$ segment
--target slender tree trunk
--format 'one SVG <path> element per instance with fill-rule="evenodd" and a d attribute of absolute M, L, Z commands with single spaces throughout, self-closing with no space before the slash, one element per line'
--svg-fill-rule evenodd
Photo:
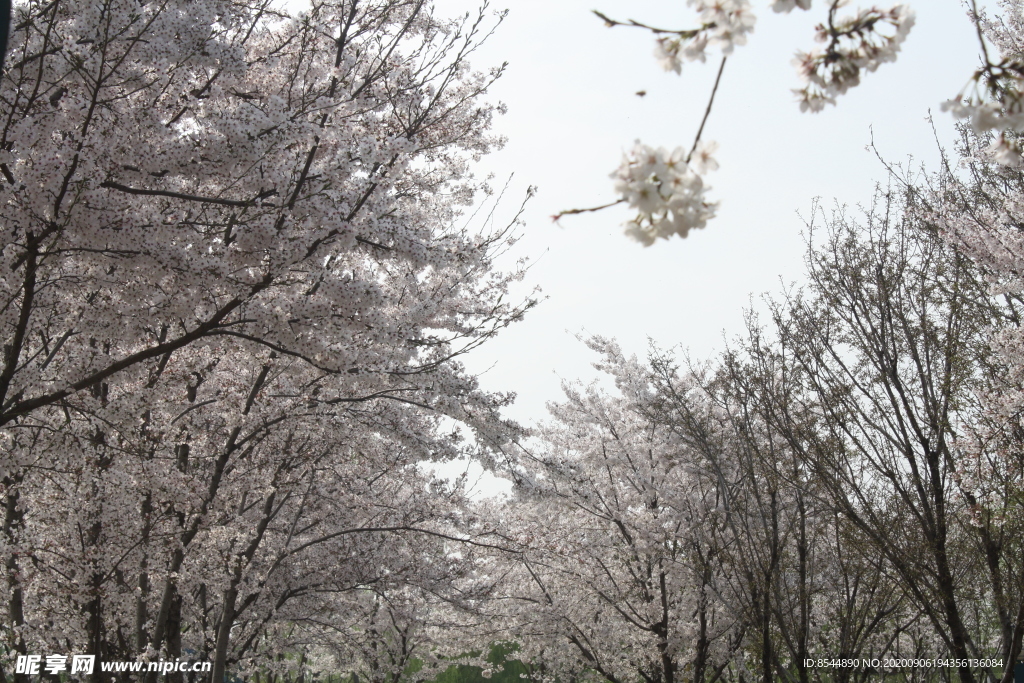
<path fill-rule="evenodd" d="M 1004 672 L 1001 683 L 1012 683 L 1014 679 L 1014 667 L 1016 662 L 1020 657 L 1022 646 L 1022 639 L 1024 639 L 1024 597 L 1020 602 L 1020 606 L 1017 613 L 1016 624 L 1010 642 L 1010 647 L 1003 661 L 1004 665 Z"/>
<path fill-rule="evenodd" d="M 19 507 L 19 486 L 22 480 L 22 474 L 8 477 L 3 480 L 7 490 L 3 531 L 10 549 L 5 562 L 7 577 L 9 601 L 9 626 L 12 634 L 17 633 L 10 645 L 15 656 L 27 654 L 24 639 L 19 630 L 24 624 L 24 600 L 17 554 L 14 550 L 22 524 L 24 511 Z M 13 673 L 13 683 L 28 683 L 28 675 Z"/>
<path fill-rule="evenodd" d="M 704 683 L 709 647 L 707 616 L 707 600 L 706 595 L 702 592 L 697 613 L 699 628 L 694 661 L 693 666 L 693 683 Z M 706 587 L 706 580 L 703 586 Z"/>
<path fill-rule="evenodd" d="M 804 663 L 808 656 L 808 639 L 810 627 L 810 592 L 808 588 L 808 563 L 807 512 L 802 493 L 798 490 L 796 499 L 799 522 L 799 533 L 797 541 L 799 584 L 799 603 L 800 617 L 799 632 L 797 636 L 798 650 L 795 664 L 797 668 L 800 682 L 809 683 L 809 677 L 807 669 Z"/>
<path fill-rule="evenodd" d="M 231 629 L 236 616 L 237 587 L 241 582 L 244 567 L 253 559 L 267 528 L 274 514 L 274 503 L 276 499 L 276 492 L 271 492 L 265 499 L 260 519 L 256 527 L 254 537 L 243 553 L 236 557 L 235 565 L 230 584 L 224 595 L 220 622 L 218 626 L 214 660 L 211 676 L 211 683 L 222 683 L 224 676 Z M 276 484 L 279 471 L 275 473 L 273 483 Z"/>
<path fill-rule="evenodd" d="M 171 608 L 168 618 L 167 632 L 167 654 L 168 660 L 180 660 L 182 654 L 181 631 L 181 621 L 182 599 L 181 595 L 176 593 Z M 183 673 L 179 671 L 166 673 L 166 683 L 184 683 Z"/>
<path fill-rule="evenodd" d="M 138 594 L 136 598 L 135 613 L 135 623 L 134 646 L 137 654 L 144 652 L 148 641 L 148 636 L 145 630 L 145 626 L 147 619 L 147 602 L 150 586 L 148 571 L 148 560 L 151 514 L 152 510 L 151 495 L 147 492 L 142 502 L 141 511 L 143 525 L 141 542 L 142 552 L 138 581 Z"/>
<path fill-rule="evenodd" d="M 235 608 L 237 597 L 237 588 L 238 580 L 234 576 L 230 586 L 224 593 L 220 622 L 218 626 L 214 658 L 210 683 L 222 683 L 224 679 L 228 649 L 230 638 L 230 633 L 235 617 Z M 240 577 L 240 570 L 236 576 Z"/>
<path fill-rule="evenodd" d="M 102 670 L 98 663 L 105 659 L 112 649 L 106 646 L 106 637 L 103 616 L 103 588 L 107 578 L 106 572 L 99 559 L 92 561 L 92 572 L 88 583 L 90 597 L 84 608 L 86 619 L 87 641 L 87 654 L 94 655 L 96 663 L 92 676 L 93 683 L 102 683 L 113 678 L 109 673 Z M 99 509 L 93 509 L 94 520 L 90 526 L 85 538 L 85 548 L 99 550 L 104 540 L 102 517 L 103 505 L 98 483 L 92 482 L 89 500 L 98 501 Z M 101 455 L 96 462 L 96 468 L 99 473 L 105 472 L 111 465 L 112 459 L 106 455 Z M 106 441 L 106 434 L 98 427 L 93 438 L 95 448 L 104 448 Z M 106 384 L 102 384 L 93 388 L 94 395 L 103 398 L 105 404 Z M 102 557 L 103 553 L 98 553 L 98 557 Z"/>
<path fill-rule="evenodd" d="M 935 560 L 939 595 L 949 629 L 954 658 L 966 661 L 973 655 L 970 649 L 970 638 L 961 616 L 955 593 L 955 584 L 949 564 L 947 537 L 946 495 L 942 487 L 941 465 L 938 452 L 932 449 L 926 449 L 925 457 L 930 475 L 935 521 L 935 527 L 931 539 Z M 957 668 L 961 683 L 975 683 L 975 678 L 970 667 L 966 665 Z"/>
<path fill-rule="evenodd" d="M 87 649 L 87 654 L 94 655 L 96 664 L 92 676 L 93 683 L 100 683 L 109 679 L 99 664 L 106 657 L 106 649 L 104 645 L 104 630 L 102 610 L 103 606 L 101 593 L 103 582 L 103 575 L 98 572 L 94 572 L 89 583 L 91 596 L 85 607 L 88 644 Z"/>

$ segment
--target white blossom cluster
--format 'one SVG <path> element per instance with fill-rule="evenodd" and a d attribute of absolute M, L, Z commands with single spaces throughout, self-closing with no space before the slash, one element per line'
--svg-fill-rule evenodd
<path fill-rule="evenodd" d="M 990 159 L 1004 166 L 1017 167 L 1022 165 L 1024 151 L 1018 135 L 1024 128 L 1024 9 L 1019 2 L 1000 2 L 999 16 L 991 16 L 982 10 L 974 17 L 982 34 L 990 42 L 990 46 L 984 46 L 984 63 L 973 75 L 963 90 L 953 98 L 943 103 L 942 110 L 951 112 L 957 119 L 969 119 L 974 132 L 980 135 L 993 134 L 993 138 L 983 153 Z M 1000 55 L 998 62 L 993 62 L 988 51 L 994 48 Z"/>
<path fill-rule="evenodd" d="M 773 10 L 778 13 L 787 13 L 798 7 L 801 9 L 806 10 L 810 9 L 812 0 L 774 0 L 771 6 Z"/>
<path fill-rule="evenodd" d="M 690 61 L 705 61 L 707 47 L 717 47 L 725 54 L 731 54 L 735 46 L 746 44 L 748 34 L 753 31 L 756 18 L 752 11 L 748 0 L 688 0 L 688 4 L 700 14 L 701 28 L 690 31 L 683 31 L 673 36 L 660 36 L 656 39 L 655 56 L 665 70 L 681 73 L 683 59 Z"/>
<path fill-rule="evenodd" d="M 908 6 L 900 4 L 886 10 L 874 7 L 858 11 L 855 15 L 817 26 L 816 40 L 825 46 L 808 52 L 798 52 L 794 62 L 801 78 L 807 85 L 794 91 L 799 98 L 801 111 L 819 112 L 828 104 L 835 104 L 835 99 L 860 83 L 862 70 L 873 72 L 883 63 L 895 61 L 897 54 L 915 22 L 915 14 Z"/>
<path fill-rule="evenodd" d="M 615 190 L 630 207 L 637 210 L 637 215 L 626 224 L 626 234 L 648 247 L 658 238 L 667 239 L 674 235 L 685 237 L 691 229 L 703 228 L 714 215 L 718 204 L 708 201 L 702 175 L 719 167 L 712 155 L 718 145 L 713 142 L 699 142 L 691 158 L 679 147 L 670 152 L 663 148 L 653 148 L 637 141 L 630 152 L 624 155 L 621 165 L 611 176 L 615 181 Z"/>
<path fill-rule="evenodd" d="M 961 251 L 982 268 L 992 294 L 1009 302 L 1019 301 L 1024 289 L 1024 235 L 1020 228 L 1024 214 L 1024 186 L 1021 182 L 1019 150 L 1011 149 L 1001 153 L 1004 119 L 995 114 L 991 104 L 980 108 L 981 126 L 972 111 L 952 110 L 972 117 L 972 127 L 965 130 L 955 163 L 948 166 L 965 172 L 947 172 L 928 187 L 922 215 Z M 989 341 L 998 358 L 999 382 L 981 395 L 979 414 L 964 424 L 956 445 L 958 483 L 974 493 L 985 507 L 1016 518 L 1019 514 L 1017 502 L 1009 506 L 999 501 L 1008 490 L 1019 500 L 1021 483 L 1019 464 L 1021 425 L 1024 421 L 1024 336 L 1016 319 L 991 324 Z M 1000 134 L 994 143 L 985 133 L 997 129 Z"/>

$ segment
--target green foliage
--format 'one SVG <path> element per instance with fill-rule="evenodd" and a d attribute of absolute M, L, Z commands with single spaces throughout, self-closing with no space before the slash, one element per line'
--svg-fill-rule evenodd
<path fill-rule="evenodd" d="M 484 677 L 482 667 L 465 665 L 453 665 L 436 677 L 432 683 L 521 683 L 527 676 L 529 672 L 529 667 L 518 660 L 509 657 L 520 648 L 516 643 L 506 642 L 492 644 L 486 660 L 490 665 L 493 672 L 489 678 Z"/>

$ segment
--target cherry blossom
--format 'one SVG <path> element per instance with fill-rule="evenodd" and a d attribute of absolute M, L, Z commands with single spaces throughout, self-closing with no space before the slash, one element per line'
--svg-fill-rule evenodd
<path fill-rule="evenodd" d="M 753 31 L 756 18 L 747 0 L 716 0 L 709 2 L 702 0 L 688 0 L 688 4 L 699 14 L 700 28 L 687 31 L 656 31 L 667 35 L 659 35 L 656 40 L 655 57 L 665 70 L 681 73 L 682 59 L 705 62 L 706 50 L 709 46 L 719 48 L 723 54 L 731 54 L 736 45 L 746 45 L 747 35 Z"/>
<path fill-rule="evenodd" d="M 717 204 L 708 201 L 705 195 L 707 190 L 699 173 L 718 166 L 710 156 L 714 149 L 713 143 L 700 148 L 698 159 L 692 167 L 685 152 L 681 147 L 669 152 L 662 148 L 655 149 L 638 142 L 624 157 L 619 169 L 611 175 L 616 180 L 615 189 L 630 206 L 638 211 L 637 216 L 627 224 L 626 234 L 649 247 L 658 238 L 667 239 L 673 235 L 686 236 L 690 230 L 705 227 L 707 220 L 713 217 Z"/>
<path fill-rule="evenodd" d="M 787 13 L 798 7 L 804 10 L 809 10 L 811 6 L 811 0 L 774 0 L 771 6 L 774 12 Z"/>
<path fill-rule="evenodd" d="M 809 52 L 798 52 L 795 60 L 801 79 L 807 83 L 806 87 L 794 91 L 799 97 L 801 111 L 819 112 L 828 104 L 835 104 L 835 98 L 859 84 L 862 70 L 873 72 L 883 63 L 895 61 L 898 52 L 914 24 L 915 14 L 905 5 L 897 5 L 888 10 L 873 8 L 858 11 L 856 15 L 837 20 L 833 18 L 834 10 L 829 15 L 828 23 L 818 24 L 816 41 L 826 44 L 823 48 Z"/>

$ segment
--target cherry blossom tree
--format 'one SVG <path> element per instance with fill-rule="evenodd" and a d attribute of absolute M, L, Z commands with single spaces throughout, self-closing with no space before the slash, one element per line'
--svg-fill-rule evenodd
<path fill-rule="evenodd" d="M 319 4 L 292 20 L 263 5 L 211 5 L 203 15 L 195 7 L 46 4 L 20 7 L 11 50 L 20 58 L 10 66 L 3 91 L 7 116 L 0 143 L 6 150 L 6 317 L 2 323 L 8 350 L 1 377 L 4 426 L 149 361 L 160 371 L 176 351 L 197 341 L 233 337 L 303 361 L 323 372 L 380 376 L 385 365 L 365 350 L 376 343 L 400 346 L 424 365 L 443 362 L 440 336 L 411 330 L 446 329 L 454 340 L 466 340 L 476 318 L 508 319 L 510 307 L 444 308 L 438 274 L 455 267 L 467 279 L 483 270 L 493 243 L 447 226 L 481 183 L 472 179 L 466 163 L 498 142 L 485 131 L 495 108 L 477 101 L 499 72 L 470 74 L 464 60 L 484 31 L 482 20 L 460 26 L 437 22 L 415 1 L 371 5 Z M 382 311 L 416 296 L 425 300 L 401 323 L 383 325 Z"/>
<path fill-rule="evenodd" d="M 807 659 L 889 657 L 907 645 L 899 633 L 923 626 L 922 613 L 893 578 L 890 564 L 855 540 L 857 531 L 826 503 L 816 478 L 763 413 L 757 368 L 736 352 L 723 357 L 721 364 L 680 366 L 671 354 L 653 351 L 646 364 L 627 356 L 612 342 L 596 338 L 587 343 L 602 356 L 597 365 L 614 382 L 615 394 L 594 386 L 567 385 L 565 403 L 551 407 L 555 422 L 537 432 L 538 441 L 521 461 L 519 494 L 504 512 L 503 524 L 523 552 L 503 557 L 506 568 L 492 619 L 515 634 L 539 678 L 597 676 L 613 683 L 639 677 L 646 681 L 814 680 Z M 836 671 L 837 680 L 863 680 L 871 671 Z"/>
<path fill-rule="evenodd" d="M 1019 310 L 1021 305 L 1019 220 L 1021 197 L 1019 114 L 1021 85 L 1020 54 L 1024 48 L 1022 10 L 1019 2 L 1001 2 L 999 16 L 988 15 L 972 5 L 983 53 L 982 65 L 961 94 L 947 105 L 958 116 L 966 119 L 953 154 L 944 154 L 942 169 L 922 181 L 894 171 L 891 177 L 917 198 L 920 213 L 956 248 L 964 252 L 983 273 L 989 293 L 1006 307 L 1006 321 L 991 328 L 990 343 L 994 352 L 989 382 L 980 390 L 978 414 L 960 426 L 954 449 L 956 481 L 973 507 L 973 523 L 985 539 L 1002 652 L 1014 660 L 1021 654 L 1021 621 L 1024 614 L 1020 568 L 1004 559 L 1004 539 L 1017 533 L 1021 487 L 1021 342 Z"/>
<path fill-rule="evenodd" d="M 488 186 L 471 174 L 471 162 L 501 142 L 487 130 L 498 107 L 482 99 L 501 69 L 474 73 L 466 61 L 492 28 L 487 13 L 446 22 L 418 0 L 316 2 L 294 17 L 266 2 L 58 2 L 16 6 L 8 67 L 0 87 L 4 226 L 0 422 L 3 451 L 5 626 L 7 657 L 40 650 L 89 652 L 102 660 L 192 657 L 212 660 L 214 682 L 228 671 L 278 670 L 306 647 L 328 653 L 376 618 L 362 607 L 370 594 L 455 604 L 474 563 L 464 546 L 491 544 L 457 513 L 466 502 L 460 490 L 435 482 L 419 464 L 459 457 L 483 458 L 516 430 L 499 413 L 509 397 L 484 393 L 458 359 L 523 314 L 532 302 L 509 303 L 507 288 L 523 271 L 496 272 L 492 260 L 513 240 L 509 228 L 458 227 L 463 207 Z"/>
<path fill-rule="evenodd" d="M 721 522 L 715 506 L 716 490 L 678 450 L 666 425 L 645 418 L 632 402 L 646 398 L 648 379 L 638 362 L 625 359 L 613 344 L 595 339 L 590 346 L 606 355 L 601 366 L 616 377 L 624 396 L 612 397 L 595 388 L 566 387 L 566 403 L 551 408 L 556 421 L 540 432 L 540 452 L 523 460 L 521 496 L 511 503 L 507 523 L 524 551 L 508 560 L 513 564 L 506 582 L 506 615 L 523 648 L 518 655 L 544 664 L 545 675 L 574 676 L 590 671 L 613 683 L 637 679 L 669 683 L 682 679 L 686 667 L 696 668 L 695 680 L 704 680 L 703 670 L 720 673 L 734 647 L 733 621 L 716 596 L 721 552 L 707 538 Z"/>
<path fill-rule="evenodd" d="M 819 673 L 807 660 L 922 658 L 955 662 L 922 675 L 922 680 L 1012 680 L 1012 665 L 1021 652 L 1024 566 L 1020 560 L 1021 489 L 1020 276 L 1017 257 L 1021 171 L 995 163 L 985 141 L 964 128 L 968 172 L 958 176 L 951 167 L 938 177 L 896 176 L 860 217 L 842 207 L 830 214 L 818 211 L 809 229 L 808 284 L 771 303 L 767 325 L 749 315 L 747 333 L 712 363 L 680 362 L 672 354 L 653 350 L 646 363 L 627 357 L 611 341 L 591 340 L 606 382 L 586 387 L 567 385 L 565 402 L 551 407 L 554 420 L 526 447 L 518 472 L 521 483 L 503 522 L 523 552 L 506 558 L 505 598 L 494 611 L 524 643 L 523 653 L 546 677 L 599 676 L 606 680 L 814 680 Z M 870 680 L 882 672 L 864 665 L 829 672 L 839 681 Z"/>
<path fill-rule="evenodd" d="M 775 355 L 753 387 L 764 402 L 759 409 L 820 484 L 823 498 L 855 527 L 858 536 L 891 564 L 892 571 L 947 651 L 964 653 L 959 660 L 993 657 L 1014 662 L 1020 647 L 1021 567 L 1015 545 L 1019 516 L 1005 513 L 1015 496 L 1011 488 L 992 489 L 986 498 L 957 463 L 965 457 L 964 449 L 990 420 L 984 407 L 988 398 L 1005 390 L 1006 373 L 991 343 L 1001 330 L 1015 328 L 1013 306 L 991 295 L 981 269 L 939 236 L 913 187 L 884 193 L 860 221 L 840 211 L 829 218 L 819 246 L 809 254 L 809 291 L 789 297 L 773 311 L 775 343 L 752 355 Z M 962 661 L 956 673 L 963 682 L 996 675 Z M 981 461 L 999 458 L 999 444 L 973 441 Z M 1012 668 L 1003 669 L 1003 680 L 1012 680 Z"/>

